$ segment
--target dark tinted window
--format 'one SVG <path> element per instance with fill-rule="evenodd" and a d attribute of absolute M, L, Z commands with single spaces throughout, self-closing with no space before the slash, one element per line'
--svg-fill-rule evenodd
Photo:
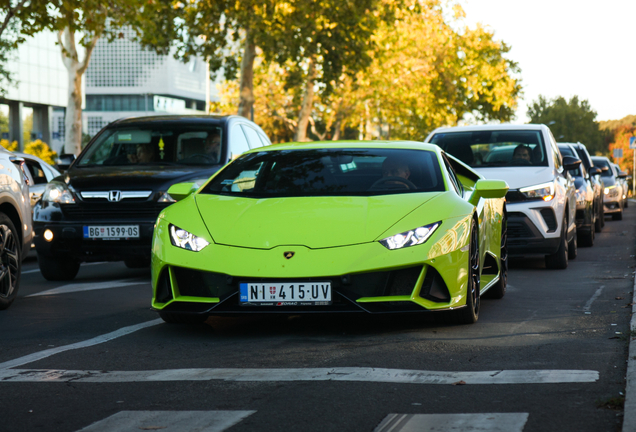
<path fill-rule="evenodd" d="M 560 144 L 562 145 L 558 145 L 558 147 L 563 157 L 571 157 L 579 159 L 579 157 L 575 150 L 574 150 L 568 145 L 564 145 Z M 572 176 L 577 177 L 582 177 L 583 175 L 583 171 L 579 168 L 577 168 L 577 169 L 569 171 Z"/>
<path fill-rule="evenodd" d="M 243 155 L 217 175 L 202 193 L 253 197 L 296 196 L 342 196 L 349 195 L 366 196 L 386 194 L 440 191 L 446 190 L 436 154 L 430 151 L 398 149 L 306 149 L 294 150 L 264 151 Z"/>
<path fill-rule="evenodd" d="M 614 175 L 612 168 L 607 160 L 603 159 L 593 159 L 594 165 L 602 169 L 603 170 L 601 174 L 602 177 L 613 177 Z M 604 168 L 609 168 L 605 171 Z"/>
<path fill-rule="evenodd" d="M 438 145 L 448 153 L 470 166 L 475 168 L 484 167 L 513 166 L 548 166 L 544 142 L 540 131 L 519 131 L 479 130 L 481 131 L 464 132 L 439 133 L 433 136 L 431 142 Z"/>
<path fill-rule="evenodd" d="M 577 154 L 582 161 L 583 165 L 585 166 L 586 170 L 590 171 L 589 170 L 593 164 L 587 151 L 584 147 L 578 145 L 574 147 L 577 153 Z"/>

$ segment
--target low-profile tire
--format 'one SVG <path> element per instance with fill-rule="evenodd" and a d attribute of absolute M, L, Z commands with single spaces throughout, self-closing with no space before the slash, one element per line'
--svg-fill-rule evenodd
<path fill-rule="evenodd" d="M 628 199 L 625 199 L 624 202 L 624 208 L 628 208 Z"/>
<path fill-rule="evenodd" d="M 37 254 L 40 271 L 44 278 L 50 281 L 64 281 L 73 280 L 76 276 L 79 270 L 80 262 L 69 258 L 55 258 L 48 256 Z"/>
<path fill-rule="evenodd" d="M 585 247 L 591 247 L 594 245 L 595 235 L 595 227 L 591 226 L 593 227 L 590 227 L 589 231 L 583 232 L 579 235 L 580 244 Z"/>
<path fill-rule="evenodd" d="M 452 316 L 452 319 L 455 324 L 472 324 L 477 322 L 479 316 L 480 302 L 480 277 L 479 273 L 480 269 L 479 246 L 477 233 L 476 222 L 473 221 L 470 240 L 470 251 L 468 263 L 468 277 L 466 299 L 466 306 L 455 311 Z"/>
<path fill-rule="evenodd" d="M 140 268 L 145 268 L 150 266 L 150 259 L 148 258 L 131 258 L 124 260 L 124 263 L 127 268 L 135 269 Z"/>
<path fill-rule="evenodd" d="M 4 214 L 0 212 L 0 310 L 7 309 L 15 299 L 19 288 L 21 269 L 21 246 L 16 228 L 10 219 Z"/>
<path fill-rule="evenodd" d="M 508 256 L 507 233 L 507 219 L 505 215 L 502 222 L 500 256 L 500 265 L 499 278 L 496 284 L 494 285 L 484 293 L 484 297 L 494 299 L 499 299 L 503 298 L 506 292 L 508 272 Z"/>
<path fill-rule="evenodd" d="M 576 231 L 573 236 L 573 237 L 568 244 L 568 259 L 574 259 L 577 257 L 578 251 L 578 236 Z"/>
<path fill-rule="evenodd" d="M 621 211 L 617 213 L 613 213 L 612 216 L 612 220 L 618 221 L 623 219 L 623 212 L 621 209 Z"/>
<path fill-rule="evenodd" d="M 159 311 L 159 315 L 161 319 L 165 322 L 169 324 L 201 324 L 205 322 L 209 318 L 205 315 L 195 314 L 184 314 L 167 312 L 163 311 Z"/>
<path fill-rule="evenodd" d="M 545 264 L 548 269 L 566 269 L 568 265 L 568 255 L 567 228 L 567 218 L 563 222 L 563 226 L 559 244 L 559 247 L 555 253 L 545 256 Z"/>

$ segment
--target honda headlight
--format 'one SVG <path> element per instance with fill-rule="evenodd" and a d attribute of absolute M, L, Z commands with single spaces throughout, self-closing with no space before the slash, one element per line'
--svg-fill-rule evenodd
<path fill-rule="evenodd" d="M 59 182 L 51 182 L 46 185 L 45 191 L 42 196 L 42 201 L 52 202 L 56 203 L 67 204 L 75 204 L 75 200 L 73 194 L 65 183 Z"/>
<path fill-rule="evenodd" d="M 555 195 L 555 187 L 554 182 L 550 182 L 518 189 L 525 197 L 531 200 L 538 200 L 549 201 L 553 199 Z"/>
<path fill-rule="evenodd" d="M 174 246 L 182 248 L 188 250 L 198 252 L 205 248 L 210 243 L 202 238 L 194 235 L 187 231 L 170 224 L 169 227 L 171 241 Z"/>
<path fill-rule="evenodd" d="M 428 240 L 430 237 L 441 224 L 441 222 L 434 223 L 388 237 L 379 241 L 384 246 L 388 249 L 392 250 L 421 244 Z"/>
<path fill-rule="evenodd" d="M 173 198 L 166 192 L 164 192 L 158 200 L 158 202 L 165 203 L 171 203 L 178 202 Z"/>

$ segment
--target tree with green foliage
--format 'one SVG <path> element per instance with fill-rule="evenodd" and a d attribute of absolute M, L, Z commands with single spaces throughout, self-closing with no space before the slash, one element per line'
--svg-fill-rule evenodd
<path fill-rule="evenodd" d="M 113 39 L 124 35 L 117 30 L 123 26 L 132 26 L 137 32 L 150 31 L 168 27 L 167 23 L 171 23 L 172 14 L 157 13 L 157 11 L 176 10 L 182 8 L 183 4 L 175 0 L 49 0 L 44 7 L 30 10 L 29 21 L 31 26 L 29 30 L 30 34 L 36 31 L 49 30 L 57 33 L 63 62 L 68 71 L 68 102 L 66 107 L 64 152 L 77 154 L 81 151 L 82 129 L 82 77 L 88 66 L 92 52 L 96 44 L 102 38 Z M 80 51 L 79 46 L 83 47 L 83 57 Z M 23 18 L 22 23 L 26 22 Z"/>
<path fill-rule="evenodd" d="M 13 51 L 25 40 L 25 36 L 32 35 L 41 29 L 43 24 L 48 23 L 48 19 L 40 20 L 33 20 L 34 16 L 41 15 L 46 8 L 47 1 L 41 0 L 0 0 L 0 96 L 6 95 L 7 87 L 13 83 L 13 78 L 7 66 L 8 61 L 12 58 Z"/>
<path fill-rule="evenodd" d="M 591 154 L 607 152 L 607 146 L 605 142 L 605 136 L 600 129 L 599 124 L 596 120 L 597 114 L 591 107 L 587 100 L 579 100 L 578 96 L 574 96 L 568 101 L 560 96 L 550 100 L 540 95 L 528 108 L 528 116 L 531 123 L 548 125 L 558 142 L 579 142 L 584 143 Z"/>

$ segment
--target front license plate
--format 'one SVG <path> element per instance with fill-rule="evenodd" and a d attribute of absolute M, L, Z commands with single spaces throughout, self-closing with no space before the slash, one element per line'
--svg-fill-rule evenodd
<path fill-rule="evenodd" d="M 331 286 L 331 282 L 304 282 L 302 283 L 240 283 L 240 304 L 246 306 L 318 306 L 329 305 L 332 303 Z"/>
<path fill-rule="evenodd" d="M 83 237 L 89 239 L 110 239 L 133 238 L 139 238 L 139 225 L 120 225 L 118 226 L 83 226 L 84 233 Z"/>

